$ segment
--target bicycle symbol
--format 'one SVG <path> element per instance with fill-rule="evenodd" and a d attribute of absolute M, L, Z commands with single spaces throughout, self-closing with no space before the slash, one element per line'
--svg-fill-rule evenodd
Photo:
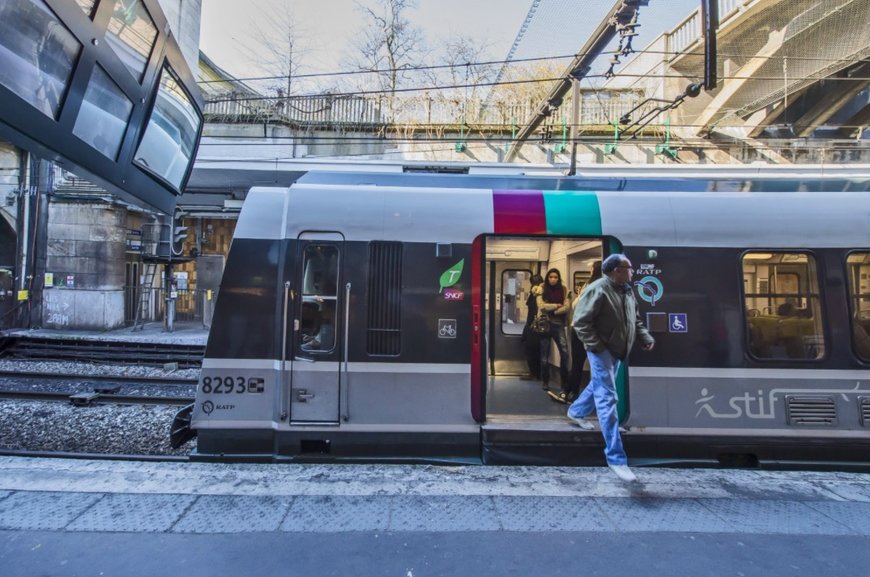
<path fill-rule="evenodd" d="M 456 327 L 456 323 L 455 319 L 439 319 L 439 323 L 438 330 L 439 338 L 455 338 L 457 333 Z"/>

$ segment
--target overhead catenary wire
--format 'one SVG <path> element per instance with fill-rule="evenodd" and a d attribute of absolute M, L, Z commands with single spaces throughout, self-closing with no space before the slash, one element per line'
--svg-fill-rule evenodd
<path fill-rule="evenodd" d="M 216 142 L 201 142 L 199 147 L 216 146 L 273 146 L 282 141 L 303 143 L 310 146 L 328 146 L 338 144 L 428 143 L 455 142 L 455 135 L 445 136 L 399 136 L 395 135 L 373 136 L 332 136 L 326 137 L 299 135 L 295 136 L 220 137 Z M 513 142 L 509 137 L 465 136 L 463 141 L 499 144 Z M 575 139 L 567 139 L 568 142 L 587 143 L 611 142 L 613 136 L 603 133 L 597 136 L 583 135 Z M 660 142 L 654 135 L 660 133 L 659 129 L 650 128 L 646 134 L 636 138 L 631 142 Z M 808 139 L 799 145 L 825 147 L 831 141 L 817 142 Z M 703 125 L 691 124 L 673 124 L 671 128 L 699 128 Z M 540 137 L 531 141 L 548 143 L 560 139 L 552 137 Z M 843 142 L 854 142 L 853 139 L 842 138 Z M 791 145 L 795 144 L 793 140 L 783 140 Z M 461 125 L 454 125 L 457 134 Z M 860 126 L 848 126 L 845 128 L 860 128 Z M 687 144 L 692 141 L 683 141 L 679 144 Z M 718 146 L 721 142 L 715 141 L 712 143 Z M 723 141 L 730 144 L 730 138 Z M 739 127 L 727 125 L 723 127 Z M 238 142 L 231 142 L 235 138 Z"/>
<path fill-rule="evenodd" d="M 559 81 L 561 77 L 542 78 L 499 82 L 490 82 L 398 88 L 394 90 L 380 89 L 326 93 L 318 93 L 290 96 L 240 96 L 209 99 L 206 103 L 235 102 L 282 101 L 289 99 L 297 99 L 321 97 L 344 98 L 377 95 L 386 95 L 403 93 L 452 90 L 460 90 L 465 88 L 518 85 Z M 850 77 L 812 76 L 803 80 L 822 80 L 836 82 L 845 82 L 868 81 L 870 77 L 860 76 Z M 755 75 L 745 76 L 736 75 L 728 76 L 720 76 L 719 78 L 725 80 L 782 80 L 781 76 L 759 76 Z M 679 74 L 664 74 L 656 77 L 666 79 L 683 79 L 690 83 L 686 76 Z M 646 78 L 646 74 L 618 74 L 624 78 Z M 605 78 L 604 74 L 590 74 L 584 78 Z"/>
<path fill-rule="evenodd" d="M 474 62 L 468 62 L 440 65 L 406 66 L 395 68 L 383 68 L 372 70 L 333 71 L 320 73 L 298 74 L 294 75 L 294 79 L 324 78 L 370 74 L 387 74 L 391 72 L 405 72 L 426 71 L 440 69 L 454 69 L 469 66 L 479 67 L 511 64 L 570 59 L 575 55 L 563 55 L 529 58 L 515 61 L 497 60 Z M 225 83 L 231 81 L 245 82 L 271 80 L 281 80 L 287 78 L 283 74 L 273 76 L 247 77 L 234 77 L 230 79 L 202 80 L 197 81 L 197 84 Z"/>
<path fill-rule="evenodd" d="M 502 65 L 507 65 L 564 60 L 584 55 L 580 53 L 576 54 L 538 57 L 514 60 L 493 60 L 474 62 L 467 62 L 452 64 L 416 66 L 405 66 L 398 68 L 381 68 L 374 70 L 333 71 L 320 73 L 298 74 L 294 75 L 294 79 L 310 79 L 327 78 L 368 74 L 387 74 L 393 72 L 406 72 L 427 71 L 441 69 L 450 70 L 470 66 L 478 67 Z M 787 59 L 795 61 L 809 61 L 837 63 L 855 63 L 851 60 L 844 59 L 789 55 L 785 56 L 777 55 L 763 55 L 720 52 L 719 56 L 723 58 L 739 59 L 744 58 L 759 58 L 773 61 Z M 205 80 L 196 81 L 198 85 L 217 84 L 231 82 L 246 82 L 276 80 L 286 79 L 285 75 L 273 75 L 271 76 L 243 77 L 234 77 L 225 79 Z M 675 56 L 703 58 L 704 54 L 700 52 L 684 52 L 677 54 L 668 51 L 648 49 L 633 50 L 632 55 L 652 55 Z M 510 81 L 501 81 L 496 79 L 495 83 L 485 85 L 493 85 L 510 84 Z M 605 73 L 587 76 L 607 79 Z M 622 72 L 616 76 L 625 76 Z"/>

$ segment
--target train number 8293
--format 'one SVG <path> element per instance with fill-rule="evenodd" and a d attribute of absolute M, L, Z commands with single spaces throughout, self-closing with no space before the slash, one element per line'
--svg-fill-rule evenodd
<path fill-rule="evenodd" d="M 241 394 L 247 392 L 247 387 L 245 378 L 240 376 L 236 377 L 229 376 L 225 377 L 210 377 L 206 376 L 202 380 L 200 387 L 200 392 L 204 394 L 209 394 L 213 393 L 218 394 L 229 394 L 234 393 Z"/>

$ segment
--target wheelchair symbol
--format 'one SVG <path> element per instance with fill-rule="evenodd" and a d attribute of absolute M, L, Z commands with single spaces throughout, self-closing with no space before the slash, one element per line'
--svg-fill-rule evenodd
<path fill-rule="evenodd" d="M 687 315 L 684 313 L 671 313 L 669 316 L 669 332 L 676 333 L 685 333 L 688 331 L 687 326 Z"/>

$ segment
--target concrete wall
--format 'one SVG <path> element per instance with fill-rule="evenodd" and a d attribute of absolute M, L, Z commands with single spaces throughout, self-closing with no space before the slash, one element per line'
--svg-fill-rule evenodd
<path fill-rule="evenodd" d="M 161 7 L 169 23 L 174 37 L 179 45 L 190 70 L 196 76 L 198 69 L 198 63 L 200 32 L 201 8 L 202 0 L 158 0 Z"/>
<path fill-rule="evenodd" d="M 68 203 L 54 201 L 49 206 L 48 244 L 46 271 L 53 276 L 53 286 L 45 286 L 42 327 L 57 328 L 108 330 L 122 326 L 124 322 L 124 296 L 126 236 L 126 210 L 102 203 Z"/>
<path fill-rule="evenodd" d="M 503 162 L 507 147 L 504 136 L 475 133 L 465 134 L 442 132 L 436 134 L 418 130 L 399 135 L 389 132 L 390 139 L 408 139 L 399 143 L 382 140 L 376 134 L 320 130 L 304 131 L 278 125 L 259 124 L 207 123 L 196 160 L 284 159 L 299 158 L 352 158 L 356 160 L 396 160 L 474 162 Z M 735 164 L 761 162 L 776 164 L 800 163 L 823 164 L 870 163 L 870 150 L 859 141 L 817 141 L 800 139 L 795 141 L 755 141 L 756 149 L 750 147 L 753 143 L 738 141 L 715 145 L 702 140 L 694 144 L 672 141 L 678 152 L 679 161 L 692 164 Z M 611 154 L 605 154 L 605 143 L 612 142 L 613 137 L 597 137 L 595 141 L 578 145 L 577 165 L 590 164 L 619 165 L 633 164 L 672 164 L 674 160 L 656 152 L 656 145 L 665 143 L 663 133 L 658 140 L 646 141 L 621 140 Z M 567 164 L 571 161 L 570 146 L 562 153 L 555 153 L 556 145 L 561 142 L 561 135 L 555 134 L 550 142 L 542 142 L 537 137 L 530 140 L 520 149 L 516 162 Z M 465 150 L 456 151 L 454 144 L 464 140 Z"/>
<path fill-rule="evenodd" d="M 46 328 L 78 330 L 109 330 L 124 326 L 124 291 L 104 291 L 56 289 L 45 290 L 44 306 L 42 326 Z"/>

